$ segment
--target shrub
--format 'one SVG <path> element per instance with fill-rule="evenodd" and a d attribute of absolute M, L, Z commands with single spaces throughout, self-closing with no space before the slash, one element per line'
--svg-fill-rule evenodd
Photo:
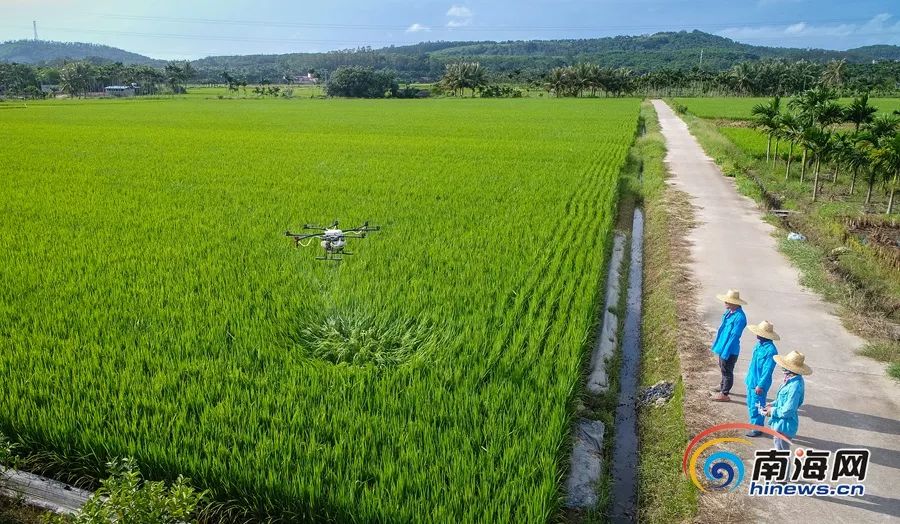
<path fill-rule="evenodd" d="M 326 94 L 330 96 L 361 98 L 383 98 L 389 94 L 393 96 L 398 92 L 398 87 L 393 73 L 385 70 L 375 71 L 372 67 L 349 66 L 338 68 L 331 76 L 326 85 Z"/>
<path fill-rule="evenodd" d="M 181 522 L 192 522 L 191 517 L 205 493 L 198 493 L 188 485 L 188 480 L 181 476 L 168 488 L 164 482 L 143 481 L 139 470 L 134 460 L 127 458 L 123 460 L 116 459 L 108 464 L 111 475 L 108 479 L 101 481 L 101 486 L 76 515 L 72 516 L 53 515 L 47 518 L 48 524 L 150 524 L 173 524 Z"/>

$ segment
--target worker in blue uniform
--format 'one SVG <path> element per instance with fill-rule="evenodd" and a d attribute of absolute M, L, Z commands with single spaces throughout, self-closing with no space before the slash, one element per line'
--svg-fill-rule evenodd
<path fill-rule="evenodd" d="M 741 306 L 747 304 L 740 296 L 739 291 L 731 289 L 724 294 L 716 295 L 717 299 L 724 302 L 726 308 L 719 328 L 711 348 L 712 352 L 717 355 L 721 374 L 721 380 L 719 386 L 713 388 L 712 400 L 722 402 L 730 401 L 729 393 L 733 385 L 734 377 L 733 372 L 740 350 L 740 337 L 747 324 L 746 316 Z"/>
<path fill-rule="evenodd" d="M 780 340 L 780 336 L 775 332 L 774 327 L 770 322 L 764 320 L 758 324 L 748 326 L 749 330 L 757 336 L 757 343 L 754 348 L 745 379 L 745 383 L 747 387 L 747 393 L 746 397 L 750 424 L 761 426 L 765 425 L 765 417 L 759 411 L 767 405 L 767 395 L 772 383 L 772 377 L 776 364 L 774 357 L 778 353 L 774 341 Z M 756 437 L 762 434 L 759 430 L 751 430 L 746 435 L 750 437 Z"/>
<path fill-rule="evenodd" d="M 774 401 L 768 405 L 765 414 L 771 417 L 769 425 L 772 429 L 791 439 L 796 436 L 799 424 L 799 408 L 805 401 L 805 384 L 803 376 L 811 374 L 812 370 L 805 362 L 805 354 L 793 351 L 783 357 L 777 354 L 774 359 L 784 372 L 784 378 Z M 790 444 L 786 441 L 774 436 L 774 445 L 777 450 L 790 450 Z"/>

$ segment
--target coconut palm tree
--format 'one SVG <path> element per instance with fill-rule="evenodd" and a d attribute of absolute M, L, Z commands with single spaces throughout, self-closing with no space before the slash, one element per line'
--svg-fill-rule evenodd
<path fill-rule="evenodd" d="M 843 86 L 846 73 L 846 62 L 845 58 L 840 60 L 832 60 L 828 62 L 820 78 L 823 85 L 830 87 L 839 87 Z"/>
<path fill-rule="evenodd" d="M 779 96 L 775 96 L 770 102 L 763 104 L 757 104 L 752 108 L 751 113 L 754 117 L 754 126 L 764 131 L 767 136 L 766 162 L 769 163 L 772 140 L 778 129 L 781 104 L 781 100 Z"/>
<path fill-rule="evenodd" d="M 562 96 L 567 90 L 570 79 L 568 68 L 561 67 L 557 67 L 550 70 L 545 85 L 545 89 L 554 93 L 556 97 Z"/>

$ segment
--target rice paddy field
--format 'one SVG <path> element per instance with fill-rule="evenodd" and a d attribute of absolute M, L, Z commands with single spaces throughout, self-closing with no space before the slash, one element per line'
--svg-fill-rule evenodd
<path fill-rule="evenodd" d="M 753 117 L 751 113 L 753 106 L 770 101 L 772 97 L 709 97 L 707 98 L 673 98 L 675 102 L 685 105 L 691 113 L 703 118 L 710 118 L 740 120 L 749 120 Z M 869 104 L 878 108 L 880 113 L 890 113 L 896 110 L 900 110 L 900 98 L 869 98 Z M 838 101 L 843 105 L 847 105 L 853 100 L 849 98 L 843 98 Z M 789 98 L 782 101 L 787 103 Z"/>
<path fill-rule="evenodd" d="M 0 430 L 51 461 L 99 471 L 110 456 L 134 455 L 149 478 L 171 479 L 182 472 L 216 501 L 252 516 L 285 520 L 378 521 L 540 522 L 552 519 L 558 507 L 573 402 L 597 309 L 608 237 L 614 218 L 619 172 L 636 131 L 638 100 L 222 100 L 184 97 L 167 100 L 54 101 L 0 109 Z M 351 255 L 339 264 L 316 261 L 318 247 L 296 249 L 282 233 L 306 222 L 328 223 L 335 218 L 346 227 L 367 220 L 383 228 L 364 240 L 350 240 Z"/>
<path fill-rule="evenodd" d="M 754 157 L 760 159 L 765 159 L 768 139 L 765 133 L 760 130 L 749 127 L 740 127 L 718 126 L 718 131 L 725 135 L 735 144 Z M 789 152 L 789 144 L 782 140 L 779 146 L 778 157 L 786 160 Z M 802 158 L 802 150 L 798 147 L 794 147 L 793 156 L 796 161 Z M 770 154 L 774 155 L 775 151 L 775 140 L 773 139 L 771 145 Z"/>

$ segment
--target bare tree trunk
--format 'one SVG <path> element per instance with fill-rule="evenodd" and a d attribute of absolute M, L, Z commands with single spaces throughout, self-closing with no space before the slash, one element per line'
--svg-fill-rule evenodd
<path fill-rule="evenodd" d="M 772 138 L 771 134 L 769 134 L 767 140 L 766 159 L 767 166 L 770 160 L 770 153 Z"/>
<path fill-rule="evenodd" d="M 814 202 L 818 201 L 817 200 L 819 184 L 820 160 L 817 154 L 815 162 L 814 175 L 813 201 Z"/>
<path fill-rule="evenodd" d="M 775 143 L 773 158 L 773 170 L 777 165 L 778 154 L 779 146 L 779 140 L 780 139 L 776 138 Z"/>
<path fill-rule="evenodd" d="M 841 166 L 839 162 L 838 162 L 834 164 L 834 170 L 833 175 L 832 184 L 836 184 Z"/>
<path fill-rule="evenodd" d="M 858 166 L 854 167 L 852 175 L 851 183 L 849 193 L 851 195 L 853 195 L 858 171 Z"/>
<path fill-rule="evenodd" d="M 803 183 L 805 179 L 805 175 L 807 164 L 807 155 L 808 149 L 804 147 L 804 148 L 802 156 L 802 162 L 800 180 L 801 184 Z"/>
<path fill-rule="evenodd" d="M 785 181 L 789 180 L 790 173 L 792 162 L 792 157 L 794 145 L 793 140 L 790 142 L 788 158 L 786 165 L 786 172 Z"/>
<path fill-rule="evenodd" d="M 875 181 L 874 178 L 874 169 L 870 169 L 868 180 L 868 185 L 867 194 L 865 202 L 865 205 L 869 205 L 871 202 L 871 198 Z"/>
<path fill-rule="evenodd" d="M 893 214 L 893 209 L 894 200 L 896 189 L 896 184 L 898 176 L 900 173 L 900 171 L 895 171 L 894 177 L 891 182 L 891 189 L 887 209 L 887 214 Z"/>

